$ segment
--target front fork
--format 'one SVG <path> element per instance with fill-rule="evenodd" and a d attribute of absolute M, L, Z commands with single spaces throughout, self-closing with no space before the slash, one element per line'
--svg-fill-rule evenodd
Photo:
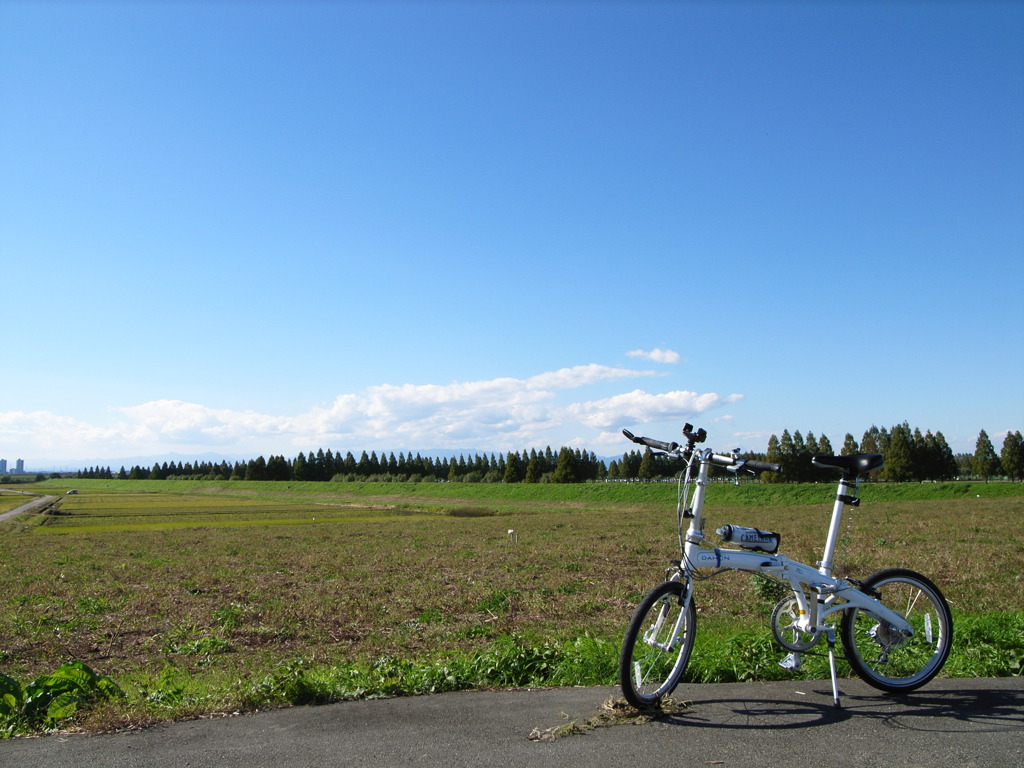
<path fill-rule="evenodd" d="M 664 612 L 660 612 L 656 621 L 644 634 L 644 642 L 648 645 L 663 651 L 671 651 L 678 641 L 679 635 L 686 618 L 693 595 L 692 575 L 682 567 L 680 561 L 673 561 L 672 566 L 666 572 L 666 581 L 680 582 L 684 584 L 683 598 L 680 605 L 681 609 L 668 641 L 664 643 L 657 642 L 656 638 L 660 635 L 665 617 Z"/>

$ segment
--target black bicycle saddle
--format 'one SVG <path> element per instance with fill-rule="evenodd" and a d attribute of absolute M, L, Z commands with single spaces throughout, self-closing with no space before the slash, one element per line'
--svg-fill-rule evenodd
<path fill-rule="evenodd" d="M 880 468 L 884 462 L 884 455 L 873 453 L 857 454 L 838 456 L 817 455 L 812 457 L 812 463 L 819 467 L 840 469 L 847 473 L 862 474 Z"/>

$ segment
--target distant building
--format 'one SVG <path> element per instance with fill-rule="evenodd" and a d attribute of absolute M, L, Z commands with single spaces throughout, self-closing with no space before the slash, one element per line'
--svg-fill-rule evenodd
<path fill-rule="evenodd" d="M 0 459 L 0 474 L 7 474 L 7 459 Z"/>
<path fill-rule="evenodd" d="M 16 463 L 15 474 L 24 474 L 24 459 L 17 459 Z"/>

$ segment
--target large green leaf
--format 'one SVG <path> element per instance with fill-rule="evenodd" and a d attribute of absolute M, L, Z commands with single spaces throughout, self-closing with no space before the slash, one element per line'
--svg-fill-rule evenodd
<path fill-rule="evenodd" d="M 11 694 L 7 693 L 0 695 L 0 719 L 7 719 L 11 717 L 16 713 L 20 711 L 20 704 Z"/>
<path fill-rule="evenodd" d="M 109 699 L 124 696 L 123 692 L 116 683 L 108 677 L 104 676 L 98 678 L 95 684 L 95 690 L 101 697 Z"/>
<path fill-rule="evenodd" d="M 54 723 L 72 716 L 75 714 L 81 701 L 80 696 L 70 692 L 66 692 L 61 694 L 51 701 L 47 708 L 46 719 L 49 723 Z"/>
<path fill-rule="evenodd" d="M 15 679 L 0 673 L 0 698 L 7 700 L 8 698 L 14 703 L 10 706 L 20 707 L 24 695 L 20 683 Z"/>
<path fill-rule="evenodd" d="M 90 668 L 83 669 L 72 664 L 66 664 L 59 667 L 49 678 L 51 688 L 66 690 L 73 687 L 87 693 L 94 688 L 97 676 Z"/>

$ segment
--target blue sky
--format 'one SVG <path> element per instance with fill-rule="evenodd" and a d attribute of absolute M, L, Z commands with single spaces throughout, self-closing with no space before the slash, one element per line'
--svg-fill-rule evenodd
<path fill-rule="evenodd" d="M 1024 425 L 1024 8 L 1020 3 L 744 2 L 0 2 L 0 254 L 5 348 L 0 379 L 0 457 L 37 462 L 162 454 L 293 455 L 305 450 L 513 449 L 573 444 L 606 456 L 628 449 L 619 428 L 672 440 L 685 420 L 708 427 L 713 447 L 763 450 L 771 433 L 799 429 L 832 438 L 901 422 L 943 432 L 955 450 L 971 450 L 982 427 L 995 439 Z"/>

